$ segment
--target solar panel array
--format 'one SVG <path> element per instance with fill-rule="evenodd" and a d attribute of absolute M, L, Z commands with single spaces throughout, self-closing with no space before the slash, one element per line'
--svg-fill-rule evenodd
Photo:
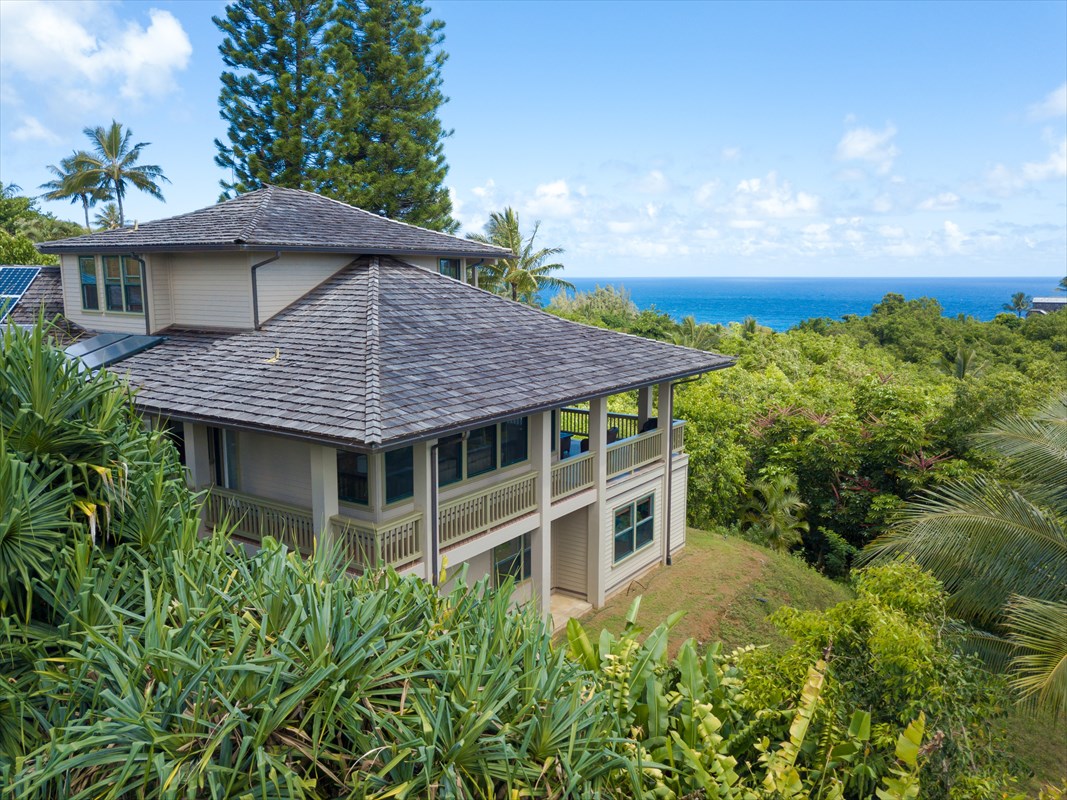
<path fill-rule="evenodd" d="M 39 267 L 17 266 L 0 266 L 0 323 L 4 320 L 10 310 L 25 292 L 39 272 Z"/>
<path fill-rule="evenodd" d="M 163 337 L 142 335 L 103 333 L 91 338 L 80 341 L 67 347 L 64 352 L 70 357 L 77 358 L 83 370 L 93 370 L 110 365 L 150 348 L 163 341 Z"/>

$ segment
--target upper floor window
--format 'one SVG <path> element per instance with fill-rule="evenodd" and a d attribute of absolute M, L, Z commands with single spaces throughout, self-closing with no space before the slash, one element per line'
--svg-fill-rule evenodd
<path fill-rule="evenodd" d="M 615 509 L 614 514 L 614 562 L 617 562 L 652 543 L 654 535 L 653 496 L 651 494 Z"/>
<path fill-rule="evenodd" d="M 135 313 L 143 313 L 143 302 L 140 263 L 135 259 L 124 256 L 103 256 L 106 310 L 111 311 L 119 311 Z"/>
<path fill-rule="evenodd" d="M 342 451 L 338 451 L 337 456 L 338 494 L 340 500 L 359 505 L 369 505 L 369 458 L 366 454 Z"/>
<path fill-rule="evenodd" d="M 471 431 L 465 439 L 459 434 L 443 437 L 439 440 L 438 453 L 438 486 L 445 486 L 527 460 L 528 456 L 528 418 L 521 417 Z"/>
<path fill-rule="evenodd" d="M 99 299 L 96 260 L 94 256 L 82 256 L 78 258 L 82 304 L 83 310 L 99 310 Z"/>
<path fill-rule="evenodd" d="M 414 466 L 413 449 L 411 446 L 387 452 L 384 456 L 385 470 L 385 497 L 386 503 L 391 503 L 412 497 L 414 493 Z"/>
<path fill-rule="evenodd" d="M 439 261 L 439 272 L 442 274 L 457 280 L 462 280 L 462 263 L 460 259 L 453 259 L 441 258 Z"/>

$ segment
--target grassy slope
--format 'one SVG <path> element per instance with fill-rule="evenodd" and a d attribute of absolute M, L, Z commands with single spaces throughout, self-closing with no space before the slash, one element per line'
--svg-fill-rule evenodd
<path fill-rule="evenodd" d="M 850 589 L 827 579 L 803 563 L 736 538 L 690 529 L 687 545 L 670 568 L 660 568 L 581 621 L 586 630 L 596 633 L 605 628 L 617 634 L 623 627 L 627 611 L 636 596 L 643 596 L 637 621 L 647 632 L 680 608 L 687 612 L 670 637 L 672 653 L 690 636 L 702 644 L 721 640 L 727 648 L 748 644 L 786 645 L 786 641 L 766 619 L 768 614 L 784 604 L 803 609 L 824 609 L 852 596 Z M 1067 726 L 1045 717 L 1034 718 L 1019 710 L 1005 720 L 1013 748 L 1026 774 L 1018 776 L 1034 798 L 1043 782 L 1057 784 L 1067 781 Z"/>
<path fill-rule="evenodd" d="M 824 609 L 853 595 L 848 588 L 827 579 L 796 559 L 778 554 L 736 538 L 690 529 L 686 549 L 677 556 L 672 567 L 659 569 L 608 602 L 602 609 L 582 619 L 583 626 L 592 632 L 606 628 L 616 633 L 622 629 L 627 612 L 635 596 L 642 595 L 638 622 L 647 632 L 676 610 L 684 609 L 687 613 L 671 635 L 672 651 L 691 636 L 703 644 L 721 640 L 727 648 L 753 643 L 780 645 L 786 643 L 765 617 L 783 604 L 805 609 Z"/>

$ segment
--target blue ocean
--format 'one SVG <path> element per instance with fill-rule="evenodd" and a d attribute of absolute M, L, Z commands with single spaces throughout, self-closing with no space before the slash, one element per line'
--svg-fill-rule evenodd
<path fill-rule="evenodd" d="M 1014 293 L 1022 291 L 1031 296 L 1055 296 L 1058 279 L 1049 277 L 938 278 L 699 278 L 568 278 L 581 292 L 608 285 L 627 290 L 633 302 L 641 309 L 652 307 L 677 319 L 691 314 L 697 322 L 728 323 L 754 316 L 760 324 L 782 332 L 809 317 L 828 317 L 836 320 L 847 314 L 867 315 L 886 293 L 898 293 L 909 299 L 931 297 L 938 300 L 947 316 L 968 315 L 985 322 L 999 313 Z"/>

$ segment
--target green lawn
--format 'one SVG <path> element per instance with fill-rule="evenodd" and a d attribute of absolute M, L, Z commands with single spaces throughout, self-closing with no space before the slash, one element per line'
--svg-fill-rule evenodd
<path fill-rule="evenodd" d="M 638 622 L 648 631 L 676 610 L 684 609 L 686 614 L 671 636 L 672 652 L 690 636 L 702 644 L 721 640 L 727 648 L 754 643 L 782 646 L 786 643 L 766 617 L 783 604 L 803 609 L 824 609 L 852 596 L 848 588 L 825 578 L 797 559 L 779 554 L 736 538 L 689 528 L 687 546 L 670 567 L 661 567 L 608 602 L 603 608 L 581 620 L 585 629 L 596 632 L 606 628 L 618 634 L 625 623 L 625 616 L 634 598 L 642 595 Z"/>
<path fill-rule="evenodd" d="M 752 643 L 783 647 L 788 643 L 767 620 L 767 615 L 784 604 L 803 609 L 824 609 L 853 596 L 849 587 L 830 581 L 800 561 L 735 538 L 689 528 L 687 546 L 670 568 L 662 566 L 609 601 L 604 607 L 580 620 L 587 631 L 596 633 L 605 628 L 617 634 L 623 629 L 626 614 L 635 597 L 643 596 L 637 621 L 647 632 L 680 608 L 687 612 L 670 636 L 672 653 L 690 636 L 703 645 L 720 640 L 728 648 Z M 1003 720 L 1019 766 L 1021 785 L 1034 798 L 1043 784 L 1061 785 L 1067 782 L 1067 727 L 1062 720 L 1032 715 L 1020 710 Z"/>

